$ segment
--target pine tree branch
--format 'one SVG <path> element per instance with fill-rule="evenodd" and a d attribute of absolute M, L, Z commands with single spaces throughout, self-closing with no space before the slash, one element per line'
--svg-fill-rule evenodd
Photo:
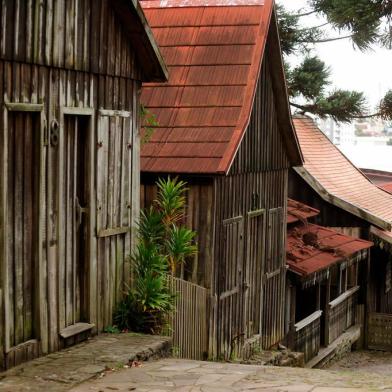
<path fill-rule="evenodd" d="M 329 38 L 317 40 L 302 40 L 298 42 L 305 43 L 313 43 L 311 44 L 324 43 L 331 42 L 340 40 L 352 38 L 354 35 L 355 34 L 351 34 L 346 36 L 341 37 Z"/>
<path fill-rule="evenodd" d="M 320 25 L 311 27 L 307 27 L 299 29 L 297 30 L 300 31 L 305 31 L 318 29 L 330 24 L 329 22 L 326 22 Z"/>
<path fill-rule="evenodd" d="M 304 13 L 296 15 L 298 17 L 302 17 L 311 15 L 318 12 L 317 10 L 314 10 Z"/>

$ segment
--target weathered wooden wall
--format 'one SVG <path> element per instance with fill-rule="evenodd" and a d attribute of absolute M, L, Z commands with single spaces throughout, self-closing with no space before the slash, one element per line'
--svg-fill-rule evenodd
<path fill-rule="evenodd" d="M 258 334 L 263 348 L 268 348 L 282 340 L 285 334 L 285 279 L 286 273 L 285 260 L 286 224 L 288 170 L 290 165 L 278 125 L 274 93 L 270 73 L 270 65 L 266 55 L 260 75 L 249 125 L 231 168 L 229 176 L 215 178 L 216 209 L 215 216 L 216 226 L 215 230 L 214 287 L 216 298 L 213 316 L 215 319 L 214 328 L 209 331 L 217 345 L 211 349 L 218 356 L 230 356 L 239 344 Z"/>
<path fill-rule="evenodd" d="M 196 239 L 198 246 L 198 250 L 197 254 L 186 262 L 179 274 L 186 280 L 206 288 L 210 288 L 213 262 L 213 258 L 214 208 L 213 184 L 211 178 L 200 178 L 181 176 L 182 180 L 186 181 L 188 190 L 186 196 L 185 224 L 197 233 Z M 157 189 L 155 182 L 160 177 L 165 178 L 168 176 L 149 176 L 143 173 L 141 183 L 141 209 L 151 205 L 156 197 Z"/>
<path fill-rule="evenodd" d="M 2 109 L 0 123 L 0 207 L 2 292 L 0 334 L 4 366 L 9 367 L 43 353 L 57 350 L 74 339 L 63 340 L 59 335 L 65 328 L 80 322 L 95 324 L 94 331 L 98 331 L 111 324 L 113 308 L 121 295 L 124 281 L 130 272 L 127 260 L 133 239 L 132 227 L 139 212 L 139 142 L 138 127 L 140 70 L 129 42 L 122 30 L 108 1 L 62 0 L 5 0 L 0 9 L 0 105 Z M 80 210 L 75 198 L 87 211 Z"/>
<path fill-rule="evenodd" d="M 135 64 L 135 53 L 131 48 L 131 42 L 122 29 L 109 0 L 3 0 L 0 9 L 1 30 L 0 37 L 0 58 L 11 61 L 36 64 L 108 75 L 122 76 L 127 78 L 140 79 L 141 68 Z"/>

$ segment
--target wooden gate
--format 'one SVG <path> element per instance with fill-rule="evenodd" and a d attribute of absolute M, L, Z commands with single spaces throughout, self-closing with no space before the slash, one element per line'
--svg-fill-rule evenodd
<path fill-rule="evenodd" d="M 172 292 L 176 295 L 175 300 L 175 310 L 169 318 L 170 331 L 169 332 L 173 339 L 173 350 L 176 357 L 197 360 L 206 360 L 208 356 L 208 332 L 209 316 L 208 312 L 209 290 L 187 281 L 170 276 L 168 279 Z"/>
<path fill-rule="evenodd" d="M 243 217 L 239 216 L 225 220 L 224 219 L 222 228 L 223 232 L 223 243 L 222 256 L 220 261 L 218 274 L 219 284 L 218 323 L 217 330 L 218 352 L 227 359 L 232 355 L 239 350 L 239 344 L 243 337 L 243 305 L 242 301 L 243 267 Z"/>
<path fill-rule="evenodd" d="M 376 313 L 369 313 L 368 318 L 368 327 L 367 348 L 377 350 L 388 351 L 392 351 L 392 314 Z"/>

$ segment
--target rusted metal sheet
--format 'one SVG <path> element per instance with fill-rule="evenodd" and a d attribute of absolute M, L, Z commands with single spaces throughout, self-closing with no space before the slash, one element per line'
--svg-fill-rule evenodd
<path fill-rule="evenodd" d="M 348 236 L 320 226 L 312 224 L 306 224 L 289 229 L 286 250 L 287 262 L 290 270 L 302 276 L 307 276 L 327 268 L 350 257 L 354 256 L 359 252 L 369 248 L 374 244 L 371 242 Z"/>
<path fill-rule="evenodd" d="M 310 218 L 317 216 L 319 214 L 319 210 L 316 209 L 299 202 L 292 199 L 288 199 L 287 216 L 287 224 L 292 223 L 300 221 L 305 221 Z"/>

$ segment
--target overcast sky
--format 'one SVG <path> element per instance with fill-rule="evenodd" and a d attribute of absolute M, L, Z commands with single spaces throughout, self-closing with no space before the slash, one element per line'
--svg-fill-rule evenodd
<path fill-rule="evenodd" d="M 328 43 L 318 44 L 316 50 L 321 59 L 332 69 L 331 78 L 335 86 L 344 89 L 363 91 L 366 95 L 371 106 L 375 106 L 388 89 L 392 89 L 392 50 L 381 49 L 375 46 L 373 51 L 362 52 L 353 48 L 350 40 L 343 40 Z M 297 9 L 308 6 L 306 0 L 277 0 L 278 3 L 282 4 L 288 9 Z M 303 17 L 304 22 L 306 21 L 311 25 L 317 25 L 320 21 L 315 20 L 314 17 Z M 330 35 L 337 36 L 338 32 L 332 31 Z"/>

